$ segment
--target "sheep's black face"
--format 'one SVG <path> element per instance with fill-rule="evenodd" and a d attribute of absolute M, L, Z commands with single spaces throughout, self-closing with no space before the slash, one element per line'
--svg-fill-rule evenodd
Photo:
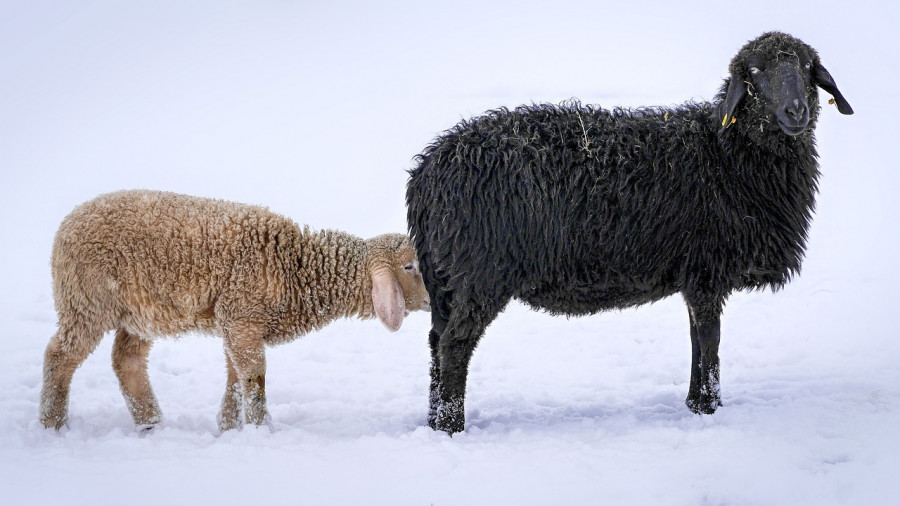
<path fill-rule="evenodd" d="M 760 106 L 765 109 L 765 116 L 775 120 L 770 123 L 788 135 L 795 136 L 802 134 L 810 124 L 810 97 L 818 105 L 814 95 L 815 89 L 810 85 L 812 63 L 810 58 L 801 56 L 776 63 L 773 67 L 765 68 L 761 63 L 752 65 L 748 70 L 750 77 L 750 92 L 756 91 L 755 99 L 761 102 Z"/>
<path fill-rule="evenodd" d="M 817 85 L 834 96 L 840 112 L 852 115 L 852 109 L 837 89 L 832 78 L 821 62 L 815 50 L 801 41 L 786 34 L 774 32 L 765 34 L 744 46 L 731 62 L 729 78 L 720 109 L 723 130 L 736 122 L 742 123 L 740 128 L 750 135 L 762 138 L 774 132 L 782 132 L 791 137 L 799 136 L 814 129 L 819 110 Z"/>

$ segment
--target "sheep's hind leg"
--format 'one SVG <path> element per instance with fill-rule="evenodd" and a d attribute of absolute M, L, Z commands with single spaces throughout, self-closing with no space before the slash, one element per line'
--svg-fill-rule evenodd
<path fill-rule="evenodd" d="M 431 353 L 429 399 L 428 425 L 435 430 L 439 429 L 437 421 L 438 411 L 441 401 L 441 375 L 439 350 L 440 334 L 433 328 L 429 333 L 429 342 Z"/>
<path fill-rule="evenodd" d="M 225 332 L 225 350 L 236 375 L 242 392 L 244 417 L 247 423 L 258 425 L 268 424 L 269 419 L 266 402 L 265 385 L 265 374 L 264 325 L 247 322 L 238 322 Z M 228 388 L 230 390 L 234 384 L 230 376 Z M 222 415 L 226 416 L 230 414 L 223 411 Z M 230 393 L 227 389 L 226 396 Z"/>
<path fill-rule="evenodd" d="M 241 405 L 243 396 L 241 383 L 238 376 L 230 356 L 226 352 L 227 375 L 226 386 L 226 390 L 222 400 L 221 409 L 218 418 L 218 426 L 221 432 L 242 427 L 243 423 Z"/>
<path fill-rule="evenodd" d="M 140 430 L 145 430 L 151 428 L 161 420 L 161 411 L 151 387 L 147 370 L 149 353 L 152 345 L 151 341 L 143 339 L 122 329 L 118 329 L 115 338 L 112 354 L 113 368 L 119 381 L 121 391 L 134 421 Z"/>
<path fill-rule="evenodd" d="M 103 331 L 83 324 L 67 325 L 61 324 L 59 330 L 53 336 L 48 344 L 44 354 L 43 381 L 39 418 L 44 427 L 59 430 L 68 423 L 68 406 L 71 381 L 75 371 L 98 345 L 103 336 Z"/>
<path fill-rule="evenodd" d="M 479 297 L 470 299 L 455 298 L 454 305 L 447 327 L 441 335 L 437 345 L 439 357 L 440 374 L 438 399 L 433 427 L 451 434 L 463 431 L 465 427 L 465 396 L 468 367 L 475 348 L 486 328 L 496 317 L 506 304 L 510 298 L 499 298 Z"/>
<path fill-rule="evenodd" d="M 690 317 L 690 331 L 692 347 L 692 354 L 691 377 L 689 390 L 685 403 L 691 411 L 697 414 L 712 414 L 722 405 L 720 390 L 720 372 L 718 351 L 720 340 L 720 323 L 721 303 L 704 303 L 688 300 L 688 305 Z"/>
<path fill-rule="evenodd" d="M 440 338 L 446 328 L 448 321 L 448 316 L 443 309 L 448 296 L 446 292 L 438 290 L 436 295 L 432 300 L 432 328 L 429 333 L 429 346 L 431 354 L 428 423 L 432 429 L 438 430 L 437 419 L 438 408 L 441 401 L 441 379 L 440 356 L 439 348 Z M 441 298 L 443 300 L 435 300 Z"/>

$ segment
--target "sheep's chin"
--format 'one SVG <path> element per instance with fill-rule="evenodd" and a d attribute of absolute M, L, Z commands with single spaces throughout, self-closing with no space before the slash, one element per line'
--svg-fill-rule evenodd
<path fill-rule="evenodd" d="M 778 125 L 782 132 L 790 136 L 795 137 L 800 135 L 807 130 L 808 124 L 793 126 L 787 125 L 780 121 L 778 121 Z"/>

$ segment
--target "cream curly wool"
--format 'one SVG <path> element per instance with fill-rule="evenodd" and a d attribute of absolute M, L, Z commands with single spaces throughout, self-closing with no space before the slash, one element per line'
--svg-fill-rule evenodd
<path fill-rule="evenodd" d="M 59 328 L 46 348 L 40 419 L 45 426 L 59 429 L 67 423 L 69 385 L 75 370 L 96 347 L 106 331 L 116 330 L 112 362 L 129 409 L 137 426 L 152 426 L 160 420 L 160 411 L 147 376 L 147 359 L 153 338 L 197 331 L 224 337 L 228 377 L 218 424 L 223 431 L 240 426 L 242 405 L 247 423 L 261 424 L 268 418 L 265 397 L 265 346 L 289 341 L 342 317 L 379 318 L 390 331 L 397 331 L 407 311 L 428 309 L 429 302 L 412 246 L 404 234 L 388 234 L 365 240 L 340 231 L 312 231 L 261 207 L 163 192 L 136 190 L 106 194 L 79 206 L 62 222 L 55 239 L 51 263 Z"/>

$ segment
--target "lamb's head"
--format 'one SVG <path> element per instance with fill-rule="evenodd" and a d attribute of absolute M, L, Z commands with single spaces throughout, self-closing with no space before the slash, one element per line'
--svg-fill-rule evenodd
<path fill-rule="evenodd" d="M 430 300 L 420 272 L 415 250 L 407 236 L 400 234 L 386 234 L 367 240 L 367 257 L 366 266 L 372 282 L 372 299 L 374 311 L 382 323 L 392 332 L 399 330 L 405 316 L 411 311 L 420 310 L 430 310 Z"/>
<path fill-rule="evenodd" d="M 770 31 L 746 44 L 733 59 L 729 68 L 730 75 L 720 93 L 719 118 L 721 125 L 720 134 L 730 127 L 732 123 L 739 123 L 741 129 L 755 136 L 761 136 L 780 131 L 791 137 L 799 136 L 814 129 L 819 109 L 817 86 L 832 95 L 839 111 L 844 114 L 852 114 L 853 110 L 838 89 L 833 78 L 821 62 L 818 54 L 812 47 L 789 35 Z"/>

